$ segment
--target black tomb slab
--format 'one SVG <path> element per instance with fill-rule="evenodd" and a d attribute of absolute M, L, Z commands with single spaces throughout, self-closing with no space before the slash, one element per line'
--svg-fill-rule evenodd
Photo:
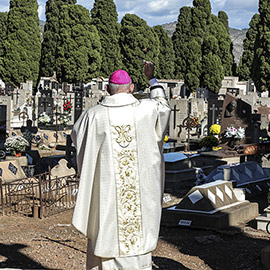
<path fill-rule="evenodd" d="M 178 152 L 168 153 L 164 154 L 165 168 L 165 192 L 167 192 L 176 195 L 182 195 L 186 193 L 191 187 L 193 187 L 196 181 L 196 172 L 198 168 L 202 169 L 204 174 L 208 174 L 215 168 L 221 165 L 227 164 L 226 162 L 217 158 L 208 156 L 201 156 L 200 154 L 190 155 L 186 155 L 182 153 Z"/>
<path fill-rule="evenodd" d="M 0 149 L 4 149 L 4 144 L 6 140 L 6 129 L 7 113 L 7 106 L 5 105 L 0 105 Z"/>
<path fill-rule="evenodd" d="M 211 125 L 216 124 L 221 124 L 222 114 L 223 104 L 223 100 L 212 99 L 208 99 L 208 133 L 211 126 Z"/>

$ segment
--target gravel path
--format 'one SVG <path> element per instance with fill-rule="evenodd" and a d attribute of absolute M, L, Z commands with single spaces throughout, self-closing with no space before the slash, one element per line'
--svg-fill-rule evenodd
<path fill-rule="evenodd" d="M 263 270 L 260 257 L 261 249 L 269 244 L 269 236 L 263 232 L 259 232 L 253 228 L 251 223 L 251 226 L 243 225 L 237 228 L 221 231 L 204 230 L 181 228 L 173 228 L 161 227 L 160 237 L 157 249 L 153 252 L 153 269 L 166 270 L 197 270 L 201 269 L 208 270 Z M 85 269 L 86 247 L 86 238 L 81 234 L 71 225 L 72 211 L 67 211 L 58 215 L 40 220 L 27 217 L 0 217 L 0 268 L 5 269 L 13 268 L 16 269 L 29 269 L 78 270 Z"/>

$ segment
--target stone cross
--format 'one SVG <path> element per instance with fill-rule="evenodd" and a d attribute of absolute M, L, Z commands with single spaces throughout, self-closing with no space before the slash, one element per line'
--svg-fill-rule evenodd
<path fill-rule="evenodd" d="M 215 124 L 215 117 L 216 113 L 214 112 L 218 111 L 218 109 L 214 103 L 213 103 L 211 108 L 208 109 L 211 111 L 212 111 L 212 123 L 210 124 Z"/>
<path fill-rule="evenodd" d="M 176 112 L 181 110 L 177 109 L 176 110 L 176 105 L 174 105 L 174 109 L 170 110 L 174 112 L 174 119 L 173 117 L 174 121 L 173 119 L 174 123 L 173 121 L 174 128 L 175 130 L 176 126 Z"/>
<path fill-rule="evenodd" d="M 76 151 L 75 147 L 72 146 L 72 140 L 70 135 L 67 135 L 66 142 L 66 146 L 61 145 L 57 145 L 56 148 L 58 150 L 62 150 L 66 151 L 65 159 L 66 158 L 69 162 L 71 158 L 71 153 Z"/>

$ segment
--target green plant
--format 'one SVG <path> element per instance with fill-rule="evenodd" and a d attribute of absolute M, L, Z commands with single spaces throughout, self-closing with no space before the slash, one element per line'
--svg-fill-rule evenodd
<path fill-rule="evenodd" d="M 214 146 L 218 146 L 219 142 L 217 138 L 214 136 L 210 136 L 212 135 L 208 136 L 207 136 L 202 139 L 201 139 L 199 143 L 201 147 L 212 148 Z"/>

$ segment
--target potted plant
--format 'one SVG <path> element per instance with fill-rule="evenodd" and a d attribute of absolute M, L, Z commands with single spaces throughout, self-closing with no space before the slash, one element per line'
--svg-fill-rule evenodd
<path fill-rule="evenodd" d="M 5 145 L 5 148 L 15 156 L 21 156 L 21 152 L 24 151 L 27 146 L 29 146 L 29 142 L 24 138 L 21 136 L 10 136 L 6 141 L 4 145 Z"/>

